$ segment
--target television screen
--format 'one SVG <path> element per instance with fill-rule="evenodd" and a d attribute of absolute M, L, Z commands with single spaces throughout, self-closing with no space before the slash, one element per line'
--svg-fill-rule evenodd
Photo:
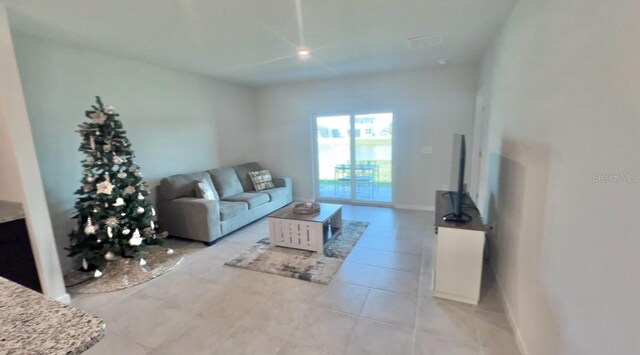
<path fill-rule="evenodd" d="M 449 190 L 456 192 L 458 191 L 460 174 L 460 170 L 461 166 L 460 163 L 462 156 L 462 142 L 464 139 L 464 135 L 456 133 L 453 138 L 452 156 L 451 165 L 451 173 L 450 177 Z"/>
<path fill-rule="evenodd" d="M 448 221 L 463 222 L 467 222 L 469 216 L 463 212 L 462 208 L 465 197 L 464 184 L 466 150 L 465 135 L 455 133 L 453 141 L 453 151 L 452 156 L 450 184 L 448 195 L 450 200 L 451 208 L 451 212 L 442 218 Z"/>

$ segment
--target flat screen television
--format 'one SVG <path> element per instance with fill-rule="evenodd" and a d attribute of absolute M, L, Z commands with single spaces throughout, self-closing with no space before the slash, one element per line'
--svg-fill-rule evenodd
<path fill-rule="evenodd" d="M 452 168 L 451 179 L 451 183 L 450 187 L 453 191 L 447 192 L 451 207 L 451 212 L 442 217 L 445 221 L 460 222 L 465 223 L 470 220 L 470 216 L 463 211 L 463 207 L 465 198 L 465 186 L 464 182 L 465 168 L 466 150 L 465 135 L 456 133 L 453 140 Z"/>

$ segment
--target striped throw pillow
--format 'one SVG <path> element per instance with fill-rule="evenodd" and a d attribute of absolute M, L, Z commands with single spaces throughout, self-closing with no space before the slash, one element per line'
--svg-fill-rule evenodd
<path fill-rule="evenodd" d="M 269 170 L 259 170 L 261 171 L 248 172 L 249 175 L 253 184 L 255 190 L 258 191 L 274 188 L 276 187 L 272 181 L 272 177 Z"/>

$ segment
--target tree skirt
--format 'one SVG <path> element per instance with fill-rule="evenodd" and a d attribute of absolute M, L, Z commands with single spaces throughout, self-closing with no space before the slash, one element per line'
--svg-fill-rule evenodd
<path fill-rule="evenodd" d="M 351 250 L 368 226 L 368 222 L 350 221 L 343 221 L 342 229 L 325 244 L 324 254 L 309 251 L 280 247 L 270 245 L 269 238 L 264 238 L 235 258 L 225 263 L 225 265 L 298 279 L 323 284 L 328 284 Z"/>
<path fill-rule="evenodd" d="M 179 248 L 175 248 L 173 254 L 167 254 L 167 247 L 154 245 L 141 252 L 141 257 L 146 261 L 146 265 L 140 266 L 140 257 L 132 258 L 123 258 L 118 256 L 113 260 L 108 262 L 102 270 L 102 277 L 95 278 L 93 272 L 84 272 L 76 270 L 65 276 L 65 283 L 69 291 L 76 293 L 100 293 L 116 291 L 137 285 L 146 282 L 171 270 L 182 260 L 186 250 Z"/>

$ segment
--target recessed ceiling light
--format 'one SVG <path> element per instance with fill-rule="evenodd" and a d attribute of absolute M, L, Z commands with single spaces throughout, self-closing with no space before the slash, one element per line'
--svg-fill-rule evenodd
<path fill-rule="evenodd" d="M 442 65 L 446 64 L 448 59 L 446 58 L 442 58 L 444 59 L 441 59 L 437 62 Z"/>
<path fill-rule="evenodd" d="M 300 59 L 307 59 L 310 55 L 310 50 L 304 47 L 299 47 L 298 50 L 298 55 Z"/>

